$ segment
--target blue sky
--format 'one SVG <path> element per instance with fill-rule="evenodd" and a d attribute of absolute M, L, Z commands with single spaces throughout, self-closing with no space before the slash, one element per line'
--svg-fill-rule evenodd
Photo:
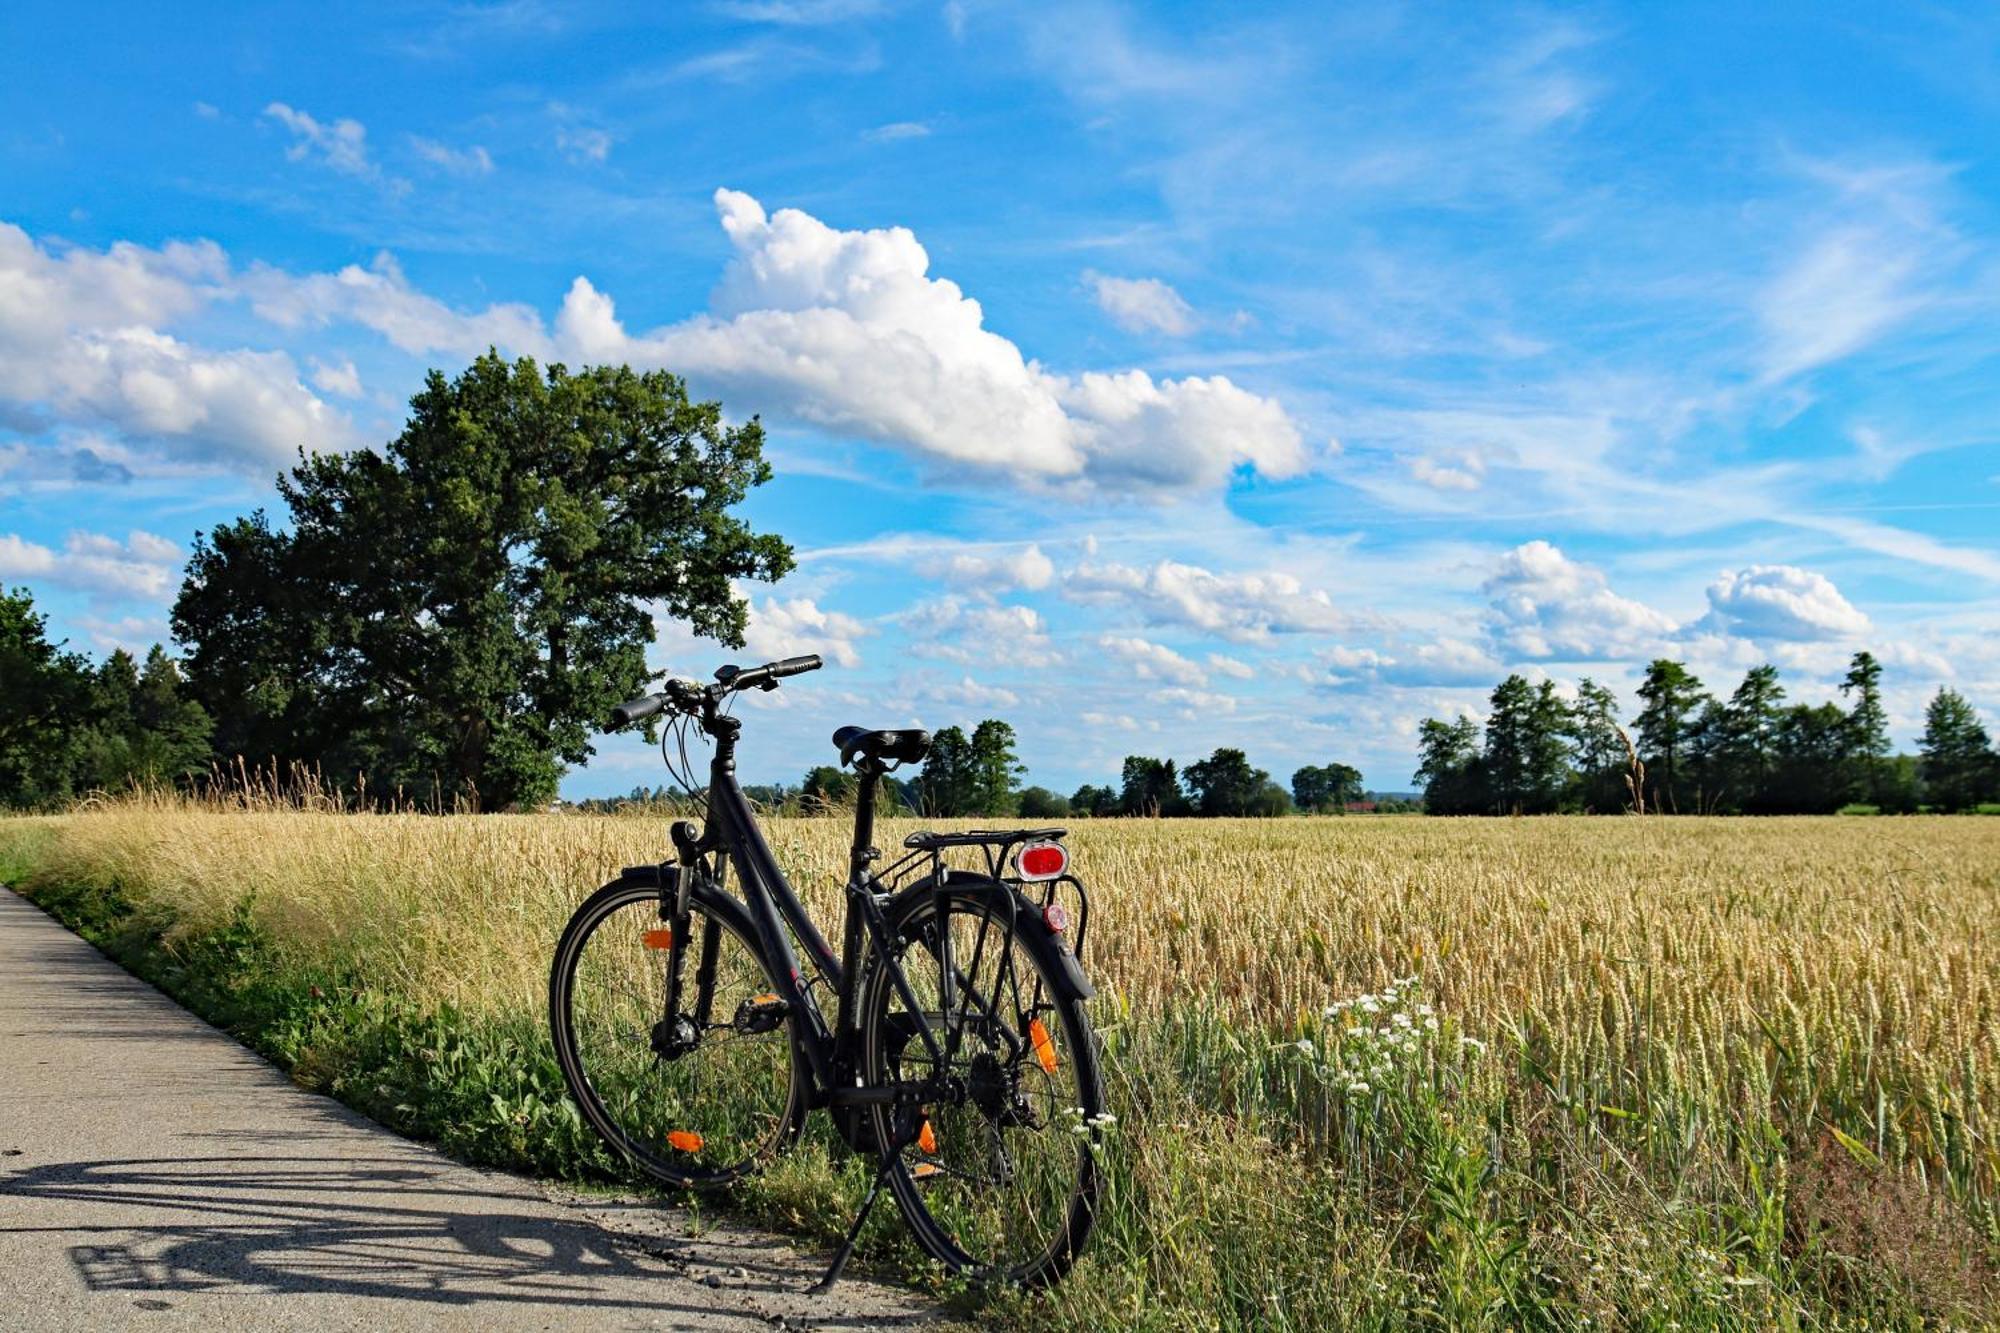
<path fill-rule="evenodd" d="M 1473 710 L 1505 671 L 1630 685 L 1652 655 L 1679 656 L 1725 693 L 1751 664 L 1776 661 L 1797 698 L 1826 698 L 1856 647 L 1884 658 L 1899 742 L 1940 683 L 2000 706 L 2000 17 L 1991 8 L 1890 6 L 1238 7 L 721 0 L 659 10 L 525 3 L 294 8 L 11 5 L 0 19 L 0 581 L 30 585 L 58 633 L 90 652 L 159 639 L 192 535 L 273 498 L 272 477 L 296 452 L 383 442 L 426 366 L 458 367 L 487 345 L 544 358 L 669 366 L 736 416 L 763 415 L 778 476 L 748 512 L 797 546 L 798 572 L 752 597 L 751 648 L 734 654 L 663 627 L 655 663 L 693 672 L 725 660 L 819 650 L 833 669 L 752 704 L 745 771 L 785 779 L 827 758 L 833 725 L 1013 721 L 1034 779 L 1067 791 L 1139 751 L 1187 760 L 1235 743 L 1282 780 L 1302 762 L 1353 761 L 1377 788 L 1407 787 L 1419 718 Z M 657 780 L 657 760 L 616 738 L 564 790 L 585 795 Z"/>

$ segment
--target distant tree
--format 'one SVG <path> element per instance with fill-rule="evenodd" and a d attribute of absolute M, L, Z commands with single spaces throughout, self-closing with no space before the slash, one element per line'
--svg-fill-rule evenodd
<path fill-rule="evenodd" d="M 970 743 L 973 775 L 972 813 L 993 816 L 1005 816 L 1015 812 L 1019 781 L 1025 770 L 1015 753 L 1016 737 L 1013 728 L 1004 721 L 989 718 L 979 723 L 972 735 Z"/>
<path fill-rule="evenodd" d="M 1682 737 L 1680 764 L 1690 813 L 1720 813 L 1734 808 L 1737 799 L 1730 759 L 1730 724 L 1726 703 L 1704 694 Z"/>
<path fill-rule="evenodd" d="M 932 816 L 953 817 L 976 813 L 979 796 L 979 781 L 971 742 L 960 727 L 949 726 L 933 734 L 931 748 L 914 786 L 922 813 Z"/>
<path fill-rule="evenodd" d="M 756 534 L 732 511 L 769 474 L 758 420 L 728 425 L 719 404 L 691 401 L 682 381 L 668 373 L 509 362 L 489 351 L 453 380 L 434 371 L 412 401 L 408 425 L 383 449 L 306 456 L 277 486 L 289 514 L 281 529 L 259 512 L 198 539 L 172 619 L 197 697 L 219 721 L 219 743 L 251 756 L 319 763 L 331 780 L 364 771 L 373 790 L 432 791 L 485 808 L 542 805 L 565 767 L 591 754 L 590 738 L 613 704 L 640 691 L 659 613 L 684 621 L 697 633 L 740 647 L 747 614 L 736 580 L 778 578 L 792 567 L 789 547 L 775 536 Z"/>
<path fill-rule="evenodd" d="M 1570 741 L 1572 763 L 1576 771 L 1576 805 L 1592 813 L 1614 813 L 1625 809 L 1631 800 L 1626 781 L 1629 770 L 1629 753 L 1624 733 L 1618 724 L 1619 705 L 1614 692 L 1586 676 L 1579 680 L 1577 701 L 1570 709 L 1567 733 Z"/>
<path fill-rule="evenodd" d="M 1954 690 L 1942 687 L 1927 707 L 1925 729 L 1920 743 L 1924 789 L 1927 803 L 1940 811 L 1955 812 L 1972 808 L 1994 796 L 1996 763 L 1989 736 L 1971 704 Z"/>
<path fill-rule="evenodd" d="M 846 769 L 830 765 L 820 765 L 809 770 L 802 781 L 799 793 L 801 807 L 807 813 L 819 813 L 850 804 L 856 796 L 856 777 Z"/>
<path fill-rule="evenodd" d="M 1426 812 L 1441 815 L 1480 814 L 1489 808 L 1483 761 L 1480 752 L 1480 726 L 1470 718 L 1462 716 L 1449 722 L 1425 718 L 1420 727 L 1418 740 L 1420 761 L 1415 780 L 1423 786 Z"/>
<path fill-rule="evenodd" d="M 1020 791 L 1018 799 L 1018 813 L 1022 818 L 1036 820 L 1068 817 L 1071 813 L 1071 800 L 1042 786 L 1030 786 Z"/>
<path fill-rule="evenodd" d="M 1251 767 L 1243 750 L 1223 747 L 1215 750 L 1209 758 L 1188 765 L 1184 773 L 1184 782 L 1197 812 L 1204 816 L 1240 816 L 1252 813 L 1270 780 L 1267 772 Z"/>
<path fill-rule="evenodd" d="M 1292 799 L 1284 787 L 1265 776 L 1251 794 L 1242 813 L 1247 816 L 1263 818 L 1281 817 L 1292 813 L 1294 808 Z"/>
<path fill-rule="evenodd" d="M 1292 798 L 1297 807 L 1308 812 L 1343 811 L 1348 803 L 1362 801 L 1365 796 L 1363 776 L 1358 769 L 1338 762 L 1321 766 L 1304 766 L 1294 772 L 1291 781 Z"/>
<path fill-rule="evenodd" d="M 1768 813 L 1831 814 L 1846 805 L 1856 795 L 1856 772 L 1849 763 L 1851 736 L 1848 715 L 1833 703 L 1814 706 L 1801 704 L 1784 710 L 1772 735 L 1772 760 L 1768 780 L 1756 809 Z"/>
<path fill-rule="evenodd" d="M 1654 788 L 1651 804 L 1667 812 L 1678 812 L 1687 793 L 1683 763 L 1688 730 L 1706 695 L 1701 683 L 1683 664 L 1663 658 L 1652 661 L 1637 692 L 1646 705 L 1635 721 L 1641 752 Z"/>
<path fill-rule="evenodd" d="M 29 590 L 19 587 L 10 592 L 0 590 L 0 805 L 28 806 L 57 801 L 69 795 L 80 765 L 82 728 L 90 721 L 91 690 L 88 669 L 83 659 L 46 638 L 45 617 L 35 612 Z"/>
<path fill-rule="evenodd" d="M 1891 749 L 1886 710 L 1881 699 L 1882 666 L 1871 654 L 1865 651 L 1855 653 L 1841 687 L 1842 694 L 1852 698 L 1846 715 L 1847 735 L 1845 763 L 1852 769 L 1855 796 L 1884 810 L 1896 803 L 1888 757 Z"/>
<path fill-rule="evenodd" d="M 1140 756 L 1127 756 L 1123 762 L 1121 791 L 1119 801 L 1121 814 L 1158 817 L 1186 814 L 1188 809 L 1174 761 Z"/>
<path fill-rule="evenodd" d="M 84 747 L 84 780 L 93 787 L 111 790 L 128 786 L 178 782 L 204 770 L 210 760 L 212 726 L 205 710 L 191 698 L 174 660 L 155 644 L 141 669 L 129 653 L 119 648 L 99 666 L 92 683 L 93 707 Z"/>
<path fill-rule="evenodd" d="M 1881 814 L 1915 814 L 1922 808 L 1921 764 L 1916 756 L 1898 753 L 1882 761 L 1872 793 L 1872 801 Z"/>
<path fill-rule="evenodd" d="M 803 809 L 807 804 L 803 801 L 801 789 L 782 783 L 743 783 L 742 788 L 745 795 L 756 807 L 774 810 L 784 808 Z"/>
<path fill-rule="evenodd" d="M 1098 786 L 1086 783 L 1080 786 L 1069 798 L 1071 814 L 1100 817 L 1119 814 L 1119 792 L 1108 786 Z"/>
<path fill-rule="evenodd" d="M 1882 666 L 1870 653 L 1861 650 L 1852 657 L 1849 669 L 1840 688 L 1843 695 L 1853 695 L 1847 718 L 1851 750 L 1856 754 L 1879 757 L 1888 755 L 1891 749 L 1886 711 L 1881 700 Z"/>
<path fill-rule="evenodd" d="M 1785 808 L 1790 798 L 1780 785 L 1774 782 L 1778 732 L 1784 716 L 1781 706 L 1786 695 L 1774 666 L 1766 663 L 1750 669 L 1724 708 L 1724 755 L 1734 807 L 1753 813 L 1774 813 Z"/>
<path fill-rule="evenodd" d="M 1559 808 L 1569 777 L 1566 759 L 1566 736 L 1570 727 L 1568 709 L 1548 680 L 1536 688 L 1517 673 L 1500 682 L 1490 697 L 1490 711 L 1485 730 L 1484 758 L 1489 797 L 1498 813 L 1549 813 Z"/>

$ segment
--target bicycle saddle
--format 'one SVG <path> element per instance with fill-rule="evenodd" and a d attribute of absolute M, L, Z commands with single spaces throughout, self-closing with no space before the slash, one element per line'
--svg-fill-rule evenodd
<path fill-rule="evenodd" d="M 856 726 L 840 728 L 833 736 L 833 744 L 840 750 L 841 764 L 850 764 L 857 756 L 881 761 L 916 762 L 924 757 L 930 748 L 931 738 L 927 731 L 919 729 L 889 730 L 869 730 Z"/>

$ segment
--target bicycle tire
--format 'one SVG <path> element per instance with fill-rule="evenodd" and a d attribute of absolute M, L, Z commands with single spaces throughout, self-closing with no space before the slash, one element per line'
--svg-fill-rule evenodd
<path fill-rule="evenodd" d="M 787 1014 L 778 1029 L 755 1035 L 772 1048 L 756 1051 L 757 1073 L 767 1069 L 775 1081 L 781 1044 L 785 1091 L 781 1097 L 740 1077 L 695 1089 L 697 1067 L 663 1058 L 650 1046 L 651 1031 L 621 1033 L 614 1068 L 579 1037 L 577 981 L 605 927 L 625 913 L 658 926 L 659 886 L 649 878 L 628 876 L 601 887 L 574 912 L 557 946 L 550 975 L 550 1029 L 566 1085 L 584 1119 L 613 1152 L 653 1178 L 676 1188 L 717 1189 L 751 1174 L 796 1143 L 803 1129 L 805 1088 L 798 1055 L 796 1014 Z M 735 898 L 699 883 L 690 898 L 690 939 L 714 923 L 721 948 L 733 943 L 743 956 L 724 995 L 719 974 L 717 998 L 723 1011 L 733 1013 L 744 997 L 777 991 L 746 909 Z M 643 1057 L 634 1047 L 642 1035 L 649 1041 L 651 1084 L 631 1077 Z M 654 1018 L 664 1019 L 664 977 Z M 690 956 L 685 976 L 691 985 L 699 963 Z M 658 1077 L 660 1070 L 676 1070 L 681 1077 Z M 640 994 L 628 1002 L 635 1005 L 652 997 Z"/>
<path fill-rule="evenodd" d="M 989 929 L 1006 929 L 1005 949 L 1033 969 L 1042 996 L 1033 1014 L 1014 1013 L 1015 1037 L 1028 1043 L 1013 1070 L 994 1051 L 1006 1047 L 981 1035 L 962 1072 L 974 1090 L 970 1108 L 952 1108 L 949 1127 L 946 1107 L 923 1109 L 931 1129 L 929 1148 L 921 1140 L 907 1144 L 891 1166 L 888 1183 L 918 1244 L 953 1273 L 979 1281 L 1046 1287 L 1067 1274 L 1094 1226 L 1103 1181 L 1096 1157 L 1108 1119 L 1095 1035 L 1084 1011 L 1084 993 L 1037 910 L 1013 888 L 989 877 L 949 873 L 943 882 L 912 887 L 888 907 L 891 937 L 897 941 L 906 971 L 921 971 L 939 920 L 958 938 L 954 917 L 968 923 L 984 917 Z M 994 1223 L 1005 1230 L 1006 1202 L 966 1170 L 959 1147 L 975 1147 L 981 1128 L 994 1139 L 993 1156 L 1009 1165 L 1008 1144 L 1033 1147 L 1047 1167 L 1039 1222 L 1047 1241 L 1015 1256 L 993 1236 Z M 864 977 L 857 1012 L 862 1026 L 862 1060 L 866 1083 L 912 1081 L 919 1071 L 906 1066 L 930 1063 L 887 971 L 877 957 Z M 1007 1125 L 1021 1111 L 1010 1101 L 1040 1101 L 1039 1093 L 1022 1093 L 1020 1069 L 1062 1091 L 1045 1109 L 1037 1110 L 1038 1126 Z M 1032 1075 L 1028 1021 L 1053 1015 L 1054 1030 L 1043 1024 L 1054 1067 Z M 875 1108 L 878 1142 L 893 1143 L 909 1138 L 909 1115 L 892 1107 Z M 941 1013 L 924 1015 L 923 1022 L 948 1037 L 951 1018 Z M 927 1000 L 922 977 L 911 975 L 920 1004 Z M 1065 1152 L 1074 1152 L 1074 1170 L 1063 1182 Z M 1024 1129 L 1039 1137 L 1032 1143 L 1007 1131 Z M 980 1105 L 983 1086 L 992 1095 L 993 1106 Z M 955 949 L 954 970 L 968 966 Z M 961 1022 L 961 1042 L 974 1023 Z"/>

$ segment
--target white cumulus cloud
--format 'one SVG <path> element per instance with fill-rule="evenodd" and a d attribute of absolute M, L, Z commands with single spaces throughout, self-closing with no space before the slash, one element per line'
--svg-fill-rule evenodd
<path fill-rule="evenodd" d="M 110 536 L 82 531 L 70 533 L 60 551 L 11 534 L 0 534 L 0 581 L 26 578 L 83 592 L 97 602 L 161 598 L 169 591 L 182 563 L 182 551 L 173 542 L 151 533 L 134 530 L 122 541 Z"/>
<path fill-rule="evenodd" d="M 531 308 L 509 304 L 461 313 L 413 288 L 387 256 L 368 267 L 297 279 L 265 269 L 248 282 L 259 314 L 291 325 L 347 319 L 375 329 L 404 351 L 473 353 L 489 345 L 545 357 L 670 368 L 736 405 L 896 447 L 942 468 L 998 473 L 1024 481 L 1162 496 L 1221 486 L 1238 467 L 1281 479 L 1304 471 L 1309 461 L 1300 430 L 1280 404 L 1219 377 L 1156 378 L 1142 370 L 1062 374 L 1048 370 L 984 324 L 983 308 L 949 279 L 931 276 L 929 254 L 906 227 L 843 232 L 795 208 L 769 213 L 750 195 L 720 189 L 715 195 L 720 222 L 734 249 L 706 313 L 646 332 L 628 332 L 609 297 L 582 276 L 574 281 L 549 329 Z"/>
<path fill-rule="evenodd" d="M 1526 658 L 1608 659 L 1642 653 L 1674 631 L 1673 619 L 1646 605 L 1614 593 L 1600 569 L 1570 559 L 1546 540 L 1534 540 L 1508 551 L 1483 587 L 1490 598 L 1487 630 L 1507 653 Z"/>
<path fill-rule="evenodd" d="M 1043 617 L 1031 607 L 946 596 L 916 604 L 898 617 L 910 639 L 910 650 L 917 655 L 968 664 L 989 663 L 999 660 L 1045 659 L 1051 645 Z"/>
<path fill-rule="evenodd" d="M 1048 587 L 1054 578 L 1054 564 L 1035 543 L 1023 548 L 991 552 L 979 551 L 960 551 L 951 554 L 943 560 L 941 573 L 953 583 L 993 591 L 1013 589 L 1038 590 Z"/>
<path fill-rule="evenodd" d="M 1280 633 L 1334 633 L 1349 622 L 1323 590 L 1306 588 L 1295 576 L 1282 572 L 1217 573 L 1204 568 L 1164 559 L 1145 569 L 1112 562 L 1079 564 L 1064 580 L 1065 595 L 1083 603 L 1129 606 L 1150 623 L 1183 626 L 1242 642 L 1263 642 Z"/>
<path fill-rule="evenodd" d="M 745 651 L 756 663 L 815 652 L 843 667 L 852 668 L 861 664 L 855 642 L 868 632 L 862 622 L 852 616 L 822 608 L 813 600 L 805 597 L 785 599 L 769 595 L 760 601 L 752 598 L 745 634 Z"/>
<path fill-rule="evenodd" d="M 120 242 L 105 251 L 44 248 L 18 228 L 0 222 L 0 400 L 72 425 L 110 427 L 129 436 L 167 441 L 187 457 L 266 470 L 291 458 L 300 447 L 310 451 L 340 447 L 349 441 L 348 422 L 302 384 L 298 368 L 286 352 L 208 348 L 182 340 L 160 327 L 197 312 L 231 290 L 228 260 L 213 244 L 171 243 L 156 250 Z"/>
<path fill-rule="evenodd" d="M 1103 635 L 1098 640 L 1098 646 L 1106 654 L 1129 667 L 1138 679 L 1161 681 L 1180 686 L 1199 688 L 1207 685 L 1210 674 L 1199 665 L 1169 647 L 1135 636 Z"/>
<path fill-rule="evenodd" d="M 1831 581 L 1816 573 L 1787 565 L 1755 565 L 1740 571 L 1725 573 L 1706 590 L 1711 611 L 1691 628 L 1731 634 L 1751 639 L 1808 642 L 1848 638 L 1868 631 L 1869 619 L 1847 601 Z"/>

